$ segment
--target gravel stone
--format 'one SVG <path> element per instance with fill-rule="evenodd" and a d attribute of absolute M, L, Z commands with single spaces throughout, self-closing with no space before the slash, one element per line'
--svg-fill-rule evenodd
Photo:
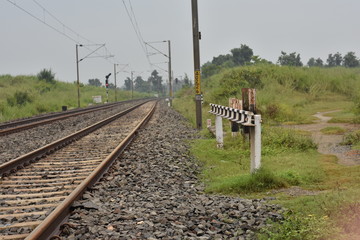
<path fill-rule="evenodd" d="M 154 116 L 147 126 L 141 130 L 135 140 L 113 165 L 103 179 L 85 195 L 86 199 L 78 201 L 73 207 L 72 213 L 68 221 L 71 227 L 61 233 L 61 238 L 66 239 L 227 239 L 254 239 L 256 231 L 267 224 L 268 219 L 279 220 L 283 218 L 281 214 L 282 210 L 281 206 L 268 204 L 265 200 L 239 198 L 216 195 L 208 195 L 203 193 L 204 188 L 197 178 L 201 169 L 200 164 L 190 155 L 188 141 L 199 137 L 196 130 L 190 127 L 182 116 L 162 102 L 158 106 Z M 92 207 L 84 207 L 87 203 L 92 203 L 98 208 Z"/>
<path fill-rule="evenodd" d="M 67 118 L 62 120 L 28 129 L 20 132 L 7 135 L 0 137 L 0 165 L 10 160 L 32 151 L 52 142 L 69 135 L 75 132 L 122 111 L 136 104 L 140 103 L 141 100 L 135 102 L 122 104 L 110 109 L 102 110 L 73 117 Z"/>

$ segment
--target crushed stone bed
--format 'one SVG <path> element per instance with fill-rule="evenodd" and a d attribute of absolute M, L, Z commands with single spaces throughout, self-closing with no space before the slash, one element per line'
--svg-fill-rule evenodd
<path fill-rule="evenodd" d="M 194 139 L 198 137 L 196 130 L 190 128 L 181 115 L 162 103 L 158 106 L 154 116 L 145 129 L 141 130 L 137 138 L 122 155 L 103 179 L 84 195 L 83 199 L 76 202 L 72 213 L 60 236 L 64 239 L 254 239 L 256 231 L 268 224 L 267 219 L 278 220 L 283 218 L 281 214 L 282 208 L 277 205 L 268 204 L 265 200 L 255 199 L 244 199 L 232 197 L 209 195 L 203 193 L 204 188 L 197 178 L 200 168 L 195 159 L 189 155 L 189 149 L 188 140 Z"/>
<path fill-rule="evenodd" d="M 29 129 L 16 133 L 0 137 L 0 165 L 8 161 L 39 148 L 45 145 L 55 141 L 93 124 L 128 108 L 140 102 L 140 101 L 131 103 L 127 103 L 108 109 L 80 115 L 40 126 Z"/>

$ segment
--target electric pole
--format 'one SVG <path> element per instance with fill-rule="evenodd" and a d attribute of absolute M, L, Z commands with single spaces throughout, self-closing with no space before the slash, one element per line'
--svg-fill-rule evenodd
<path fill-rule="evenodd" d="M 116 76 L 117 72 L 116 71 L 116 65 L 118 64 L 114 64 L 114 75 L 115 89 L 115 102 L 117 102 L 117 90 L 116 87 L 117 89 Z"/>
<path fill-rule="evenodd" d="M 131 99 L 133 99 L 134 84 L 133 81 L 133 71 L 131 71 L 131 89 L 132 93 L 131 94 Z"/>
<path fill-rule="evenodd" d="M 172 105 L 172 94 L 173 96 L 172 91 L 172 77 L 171 60 L 171 43 L 169 39 L 168 42 L 168 54 L 169 60 L 168 65 L 169 81 L 169 101 L 171 107 Z"/>
<path fill-rule="evenodd" d="M 80 44 L 76 44 L 76 61 L 77 77 L 77 96 L 78 104 L 78 108 L 80 108 L 80 89 L 79 74 L 79 64 L 78 53 L 78 49 L 79 45 L 80 47 L 84 46 Z"/>
<path fill-rule="evenodd" d="M 200 36 L 199 28 L 198 15 L 198 9 L 197 0 L 192 0 L 192 15 L 193 37 L 193 43 L 194 65 L 194 77 L 195 91 L 196 113 L 196 124 L 198 129 L 202 129 L 202 115 L 201 94 L 201 81 L 200 64 L 200 60 L 199 41 L 201 37 Z"/>

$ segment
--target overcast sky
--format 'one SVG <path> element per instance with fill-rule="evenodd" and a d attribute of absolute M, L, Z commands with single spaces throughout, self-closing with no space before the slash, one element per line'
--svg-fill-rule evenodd
<path fill-rule="evenodd" d="M 58 80 L 72 82 L 76 80 L 75 43 L 106 43 L 107 53 L 103 47 L 98 52 L 80 62 L 80 82 L 87 83 L 89 78 L 97 78 L 104 82 L 105 74 L 113 73 L 114 63 L 129 64 L 124 70 L 135 71 L 135 75 L 141 75 L 146 79 L 154 68 L 149 62 L 156 63 L 161 69 L 167 69 L 167 58 L 161 55 L 152 55 L 148 59 L 135 33 L 124 5 L 124 1 L 130 14 L 132 6 L 143 41 L 147 42 L 171 40 L 172 64 L 175 77 L 186 74 L 193 78 L 192 28 L 191 21 L 191 0 L 131 0 L 131 7 L 128 0 L 35 0 L 0 0 L 0 74 L 23 75 L 37 74 L 42 68 L 51 68 Z M 310 57 L 319 57 L 326 61 L 328 54 L 339 52 L 343 54 L 353 50 L 359 57 L 360 49 L 360 27 L 359 0 L 198 0 L 200 30 L 202 34 L 200 58 L 202 64 L 221 54 L 227 54 L 233 48 L 245 44 L 253 49 L 254 54 L 271 61 L 276 62 L 282 51 L 300 53 L 302 61 L 305 65 Z M 167 43 L 152 43 L 151 45 L 167 55 L 168 49 Z M 79 48 L 79 58 L 86 57 L 95 46 Z M 39 19 L 57 30 L 57 32 L 29 15 L 9 2 L 13 2 Z M 123 81 L 130 73 L 120 72 L 118 76 L 118 85 L 123 85 Z M 98 56 L 110 54 L 116 56 L 107 60 Z M 167 80 L 167 73 L 158 69 L 163 78 Z M 71 32 L 68 28 L 76 32 L 79 36 Z M 62 23 L 57 22 L 49 13 Z M 118 70 L 122 70 L 123 66 L 118 66 Z M 148 51 L 154 53 L 149 46 Z M 61 34 L 65 33 L 68 37 Z"/>

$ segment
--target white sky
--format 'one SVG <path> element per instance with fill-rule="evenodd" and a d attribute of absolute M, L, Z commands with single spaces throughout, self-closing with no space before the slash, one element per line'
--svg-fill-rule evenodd
<path fill-rule="evenodd" d="M 75 43 L 22 11 L 8 1 L 14 2 L 47 23 L 85 44 L 86 42 L 74 35 L 43 11 L 35 2 L 38 2 L 68 27 L 95 43 L 106 43 L 106 48 L 116 57 L 107 60 L 100 58 L 88 58 L 80 63 L 80 81 L 86 84 L 89 78 L 99 78 L 103 83 L 106 74 L 113 73 L 113 63 L 130 64 L 126 71 L 136 71 L 135 75 L 141 74 L 146 80 L 153 68 L 149 63 L 132 27 L 122 0 L 46 0 L 0 0 L 0 74 L 36 74 L 44 68 L 51 68 L 55 73 L 58 80 L 72 82 L 76 80 Z M 215 56 L 226 53 L 244 43 L 253 49 L 254 54 L 271 61 L 276 62 L 282 51 L 299 53 L 305 65 L 310 57 L 321 57 L 325 63 L 329 53 L 341 52 L 343 55 L 352 50 L 359 56 L 360 40 L 359 28 L 360 18 L 360 1 L 356 0 L 205 0 L 198 0 L 200 29 L 202 33 L 201 48 L 201 64 L 211 60 Z M 175 77 L 186 74 L 193 79 L 193 62 L 191 12 L 191 0 L 131 0 L 132 6 L 144 41 L 156 41 L 171 40 L 172 64 Z M 168 61 L 164 56 L 156 55 L 149 58 L 155 63 Z M 117 78 L 119 86 L 123 85 L 123 81 L 129 74 L 120 72 Z M 167 43 L 151 44 L 167 54 Z M 79 48 L 79 58 L 86 56 L 90 50 Z M 159 71 L 163 78 L 167 80 L 167 73 Z M 167 64 L 159 64 L 163 69 L 167 69 Z M 104 50 L 99 52 L 100 56 L 105 54 Z M 113 82 L 113 74 L 109 81 Z M 123 0 L 128 4 L 129 0 Z"/>

